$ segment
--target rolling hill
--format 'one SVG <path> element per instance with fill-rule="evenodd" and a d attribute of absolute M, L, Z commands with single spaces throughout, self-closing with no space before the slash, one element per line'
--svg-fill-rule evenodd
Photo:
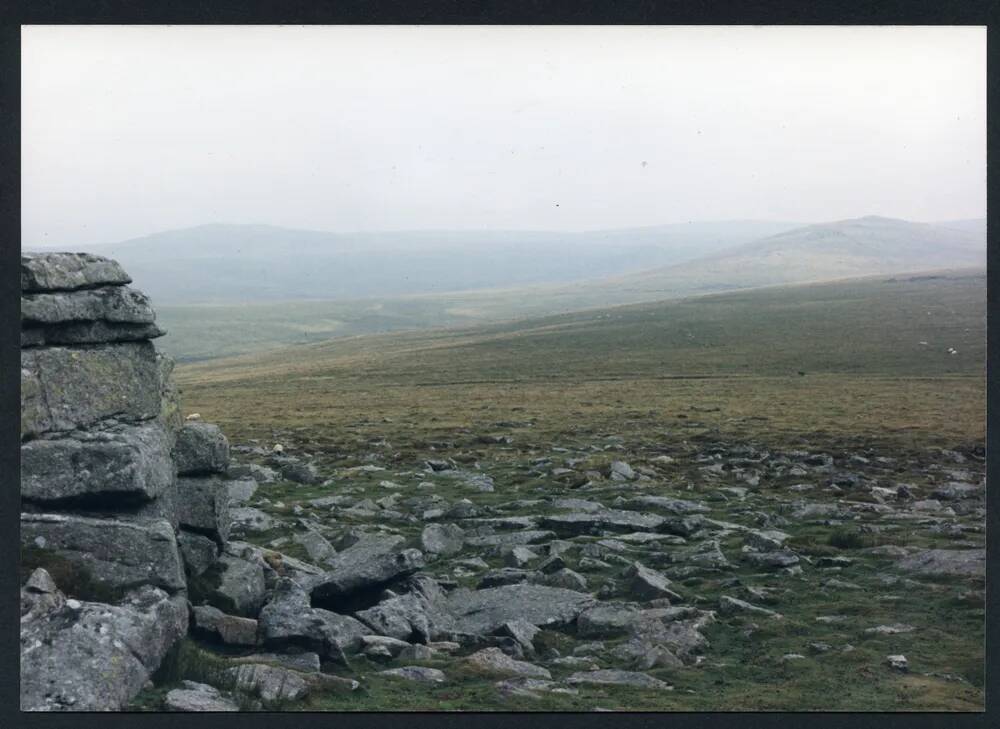
<path fill-rule="evenodd" d="M 189 378 L 199 373 L 213 379 L 267 378 L 362 379 L 391 372 L 398 381 L 440 384 L 458 381 L 542 381 L 570 377 L 793 375 L 797 372 L 913 376 L 983 374 L 985 366 L 985 272 L 978 268 L 897 276 L 879 276 L 816 284 L 783 286 L 600 309 L 472 327 L 353 337 L 187 366 Z"/>
<path fill-rule="evenodd" d="M 688 294 L 782 284 L 813 282 L 869 275 L 965 266 L 986 266 L 985 225 L 976 228 L 967 221 L 954 227 L 870 216 L 861 218 L 796 228 L 694 260 L 633 274 L 610 278 L 598 284 L 611 300 L 655 299 Z"/>
<path fill-rule="evenodd" d="M 149 294 L 158 305 L 239 303 L 318 299 L 339 301 L 567 282 L 590 279 L 677 263 L 796 227 L 791 223 L 761 221 L 699 222 L 643 228 L 573 233 L 526 231 L 416 231 L 361 233 L 335 233 L 256 225 L 213 225 L 163 232 L 115 244 L 92 246 L 91 252 L 115 258 L 132 274 L 136 286 Z"/>
<path fill-rule="evenodd" d="M 468 325 L 740 289 L 951 267 L 985 265 L 985 227 L 966 220 L 964 225 L 931 225 L 881 218 L 864 218 L 793 229 L 682 263 L 632 274 L 587 281 L 350 300 L 311 300 L 159 306 L 160 321 L 170 334 L 162 341 L 164 348 L 183 362 L 353 335 Z M 606 236 L 638 235 L 633 231 L 620 231 Z M 235 263 L 242 261 L 241 255 L 232 254 Z M 472 254 L 469 260 L 484 261 Z"/>

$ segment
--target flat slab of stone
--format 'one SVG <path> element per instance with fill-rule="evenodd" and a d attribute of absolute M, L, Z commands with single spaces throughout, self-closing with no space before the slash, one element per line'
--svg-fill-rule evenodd
<path fill-rule="evenodd" d="M 43 326 L 77 322 L 102 321 L 114 324 L 154 324 L 155 316 L 147 295 L 125 286 L 105 286 L 98 288 L 66 292 L 24 294 L 21 298 L 21 316 L 22 326 Z"/>
<path fill-rule="evenodd" d="M 200 605 L 192 608 L 193 627 L 201 632 L 209 634 L 224 643 L 230 645 L 236 645 L 251 646 L 256 645 L 258 624 L 254 619 L 237 616 L 229 615 L 214 607 L 206 605 Z"/>
<path fill-rule="evenodd" d="M 672 686 L 645 673 L 608 669 L 601 669 L 593 671 L 577 672 L 567 678 L 567 683 L 573 685 L 586 684 L 609 685 L 618 685 L 661 690 L 673 690 Z"/>
<path fill-rule="evenodd" d="M 86 321 L 44 326 L 38 325 L 34 326 L 26 325 L 21 331 L 21 347 L 34 347 L 46 345 L 64 345 L 93 344 L 150 340 L 163 336 L 167 333 L 154 323 L 143 324 L 121 323 L 112 323 L 101 321 Z"/>
<path fill-rule="evenodd" d="M 21 544 L 26 547 L 49 551 L 84 568 L 94 581 L 116 590 L 124 590 L 148 584 L 173 592 L 186 586 L 183 568 L 173 528 L 166 520 L 97 519 L 66 514 L 21 513 Z"/>
<path fill-rule="evenodd" d="M 594 598 L 588 594 L 560 588 L 522 583 L 474 591 L 468 590 L 455 590 L 448 597 L 445 604 L 446 609 L 454 618 L 456 631 L 469 634 L 484 635 L 492 634 L 508 622 L 520 619 L 537 627 L 566 625 L 572 623 L 583 610 L 595 603 Z"/>
<path fill-rule="evenodd" d="M 52 252 L 53 253 L 26 253 L 21 255 L 20 274 L 22 293 L 75 290 L 105 285 L 123 285 L 131 283 L 131 279 L 116 261 L 103 257 L 87 253 Z"/>
<path fill-rule="evenodd" d="M 486 648 L 470 655 L 466 659 L 467 664 L 477 670 L 486 673 L 499 676 L 519 676 L 532 678 L 551 679 L 551 673 L 543 667 L 527 662 L 516 660 L 506 655 L 498 648 Z"/>
<path fill-rule="evenodd" d="M 111 431 L 75 433 L 73 437 L 31 440 L 21 446 L 21 496 L 26 500 L 43 503 L 85 499 L 108 501 L 134 502 L 154 499 L 166 490 L 174 481 L 174 467 L 170 456 L 171 438 L 161 422 L 153 421 L 135 426 L 120 426 Z"/>
<path fill-rule="evenodd" d="M 441 683 L 447 681 L 445 673 L 438 669 L 420 666 L 405 666 L 386 670 L 378 672 L 382 675 L 400 678 L 407 680 L 420 682 Z"/>
<path fill-rule="evenodd" d="M 951 550 L 947 549 L 930 549 L 903 558 L 896 564 L 902 569 L 929 575 L 944 575 L 981 576 L 985 575 L 986 555 L 984 549 Z"/>
<path fill-rule="evenodd" d="M 596 512 L 580 512 L 545 516 L 541 520 L 541 526 L 553 530 L 561 536 L 572 536 L 586 534 L 599 534 L 605 531 L 633 532 L 638 531 L 658 531 L 667 521 L 661 516 L 630 511 L 608 510 Z"/>
<path fill-rule="evenodd" d="M 329 569 L 321 575 L 309 579 L 308 584 L 313 600 L 318 603 L 336 600 L 361 590 L 384 584 L 413 573 L 424 566 L 423 554 L 417 549 L 401 549 L 402 539 L 377 539 L 362 540 L 335 555 L 328 561 Z"/>
<path fill-rule="evenodd" d="M 99 421 L 114 418 L 122 422 L 137 422 L 151 419 L 161 414 L 162 402 L 161 364 L 151 342 L 126 342 L 85 347 L 50 347 L 21 350 L 21 434 L 24 438 L 48 432 L 84 429 Z"/>
<path fill-rule="evenodd" d="M 214 687 L 185 680 L 183 688 L 174 689 L 168 692 L 164 700 L 164 707 L 167 711 L 186 712 L 234 712 L 239 711 L 238 705 L 230 699 L 225 697 Z"/>

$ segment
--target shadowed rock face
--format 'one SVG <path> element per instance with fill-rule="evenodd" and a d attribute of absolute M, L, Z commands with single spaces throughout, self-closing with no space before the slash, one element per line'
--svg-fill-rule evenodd
<path fill-rule="evenodd" d="M 171 592 L 183 589 L 186 585 L 174 531 L 168 522 L 160 520 L 99 519 L 66 514 L 22 514 L 21 521 L 22 544 L 53 552 L 85 569 L 94 580 L 114 590 L 123 590 L 147 584 L 155 585 Z"/>
<path fill-rule="evenodd" d="M 168 489 L 174 478 L 174 467 L 170 457 L 171 438 L 162 423 L 151 422 L 136 426 L 120 426 L 112 430 L 97 432 L 78 431 L 72 437 L 32 440 L 21 448 L 21 498 L 36 502 L 58 502 L 71 499 L 88 500 L 116 498 L 143 501 L 152 500 Z"/>

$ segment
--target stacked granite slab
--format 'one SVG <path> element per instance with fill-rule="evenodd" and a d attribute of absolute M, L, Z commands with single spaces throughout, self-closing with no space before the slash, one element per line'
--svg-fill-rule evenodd
<path fill-rule="evenodd" d="M 21 705 L 24 710 L 103 710 L 120 708 L 142 687 L 170 647 L 187 632 L 189 611 L 184 552 L 186 542 L 205 540 L 198 563 L 202 570 L 216 560 L 228 532 L 227 485 L 218 476 L 228 465 L 228 444 L 215 426 L 183 424 L 178 407 L 178 392 L 171 379 L 172 361 L 157 352 L 151 340 L 162 335 L 147 296 L 129 287 L 130 278 L 116 262 L 90 254 L 54 253 L 22 256 L 21 438 L 22 562 L 40 567 L 22 590 Z"/>

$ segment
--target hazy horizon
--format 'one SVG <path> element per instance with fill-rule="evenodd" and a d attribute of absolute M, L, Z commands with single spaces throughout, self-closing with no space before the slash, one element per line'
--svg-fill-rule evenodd
<path fill-rule="evenodd" d="M 249 224 L 341 233 L 424 231 L 605 231 L 697 222 L 798 221 L 804 225 L 875 215 L 926 223 L 985 218 L 985 29 L 975 27 L 523 27 L 26 26 L 22 30 L 22 243 L 27 248 L 82 248 L 196 226 Z"/>

